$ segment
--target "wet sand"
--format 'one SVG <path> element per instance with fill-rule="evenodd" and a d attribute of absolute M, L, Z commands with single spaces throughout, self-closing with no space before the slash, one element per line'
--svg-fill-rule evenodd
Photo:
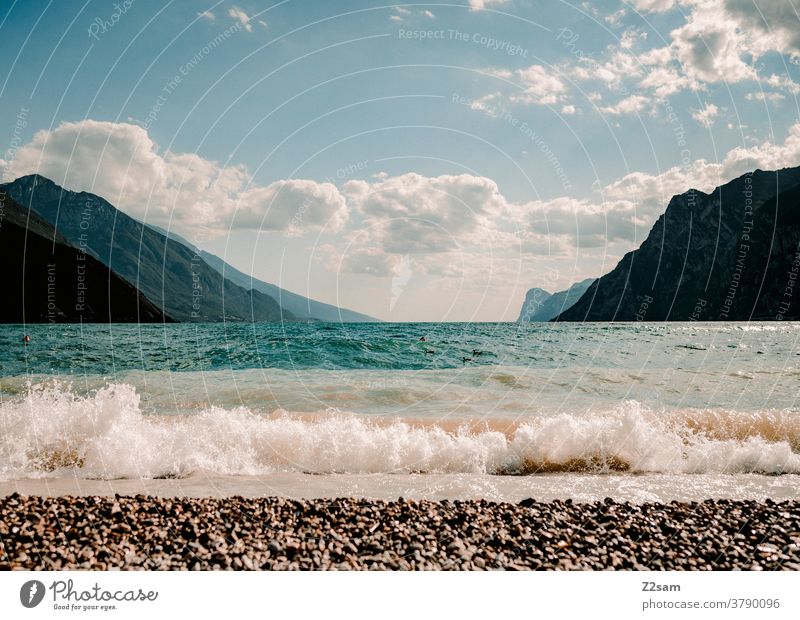
<path fill-rule="evenodd" d="M 399 497 L 422 500 L 484 500 L 516 503 L 531 496 L 543 501 L 571 499 L 576 502 L 594 502 L 610 497 L 617 501 L 643 502 L 700 501 L 711 498 L 764 501 L 769 498 L 776 501 L 800 499 L 800 475 L 771 476 L 756 474 L 594 474 L 562 473 L 526 476 L 501 476 L 486 474 L 308 474 L 297 472 L 283 472 L 254 476 L 227 476 L 211 472 L 197 471 L 187 476 L 178 478 L 89 479 L 78 476 L 48 477 L 0 481 L 0 498 L 15 492 L 25 495 L 61 496 L 149 495 L 163 497 L 282 497 L 296 499 L 319 499 L 335 497 L 393 500 Z"/>

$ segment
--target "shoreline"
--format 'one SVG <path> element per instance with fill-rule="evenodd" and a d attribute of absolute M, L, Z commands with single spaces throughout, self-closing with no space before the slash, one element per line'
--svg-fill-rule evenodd
<path fill-rule="evenodd" d="M 504 570 L 665 570 L 800 570 L 800 501 L 745 501 L 723 500 L 635 504 L 610 500 L 576 504 L 571 499 L 544 502 L 527 499 L 517 504 L 480 500 L 456 501 L 337 499 L 291 500 L 278 497 L 254 498 L 162 498 L 144 495 L 104 497 L 44 497 L 13 494 L 0 499 L 0 569 L 232 570 L 332 569 L 405 570 L 440 569 L 467 570 L 499 569 Z"/>
<path fill-rule="evenodd" d="M 42 496 L 126 496 L 145 495 L 166 498 L 189 497 L 283 497 L 287 499 L 311 500 L 338 497 L 389 501 L 402 497 L 418 500 L 481 500 L 516 503 L 532 496 L 542 501 L 567 500 L 582 503 L 604 500 L 607 496 L 619 502 L 645 503 L 689 502 L 715 499 L 764 501 L 768 499 L 779 501 L 800 499 L 800 475 L 632 473 L 551 473 L 531 475 L 385 473 L 359 474 L 321 474 L 294 472 L 277 472 L 261 475 L 224 475 L 199 469 L 188 476 L 172 478 L 141 478 L 93 479 L 72 475 L 0 481 L 0 499 L 13 493 Z"/>

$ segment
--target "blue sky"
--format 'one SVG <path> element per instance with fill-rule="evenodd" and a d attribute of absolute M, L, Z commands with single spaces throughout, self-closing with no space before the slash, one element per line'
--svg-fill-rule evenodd
<path fill-rule="evenodd" d="M 28 0 L 6 3 L 0 14 L 0 113 L 0 162 L 5 179 L 37 171 L 72 189 L 96 192 L 135 217 L 177 232 L 242 269 L 285 288 L 391 320 L 514 320 L 528 287 L 559 289 L 585 277 L 601 275 L 641 241 L 672 195 L 694 186 L 705 191 L 749 169 L 800 165 L 800 20 L 796 0 L 643 0 L 596 2 L 492 0 L 396 5 L 381 2 L 125 1 L 52 2 Z"/>

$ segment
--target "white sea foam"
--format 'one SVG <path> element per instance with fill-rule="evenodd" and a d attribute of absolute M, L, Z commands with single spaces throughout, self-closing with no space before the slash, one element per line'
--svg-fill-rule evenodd
<path fill-rule="evenodd" d="M 681 473 L 800 473 L 800 419 L 796 412 L 675 411 L 655 413 L 630 400 L 603 412 L 527 417 L 506 427 L 469 420 L 462 424 L 393 420 L 333 412 L 311 416 L 279 412 L 266 417 L 247 408 L 212 407 L 181 416 L 143 414 L 136 389 L 126 384 L 111 384 L 87 396 L 78 396 L 68 389 L 53 384 L 32 388 L 26 395 L 0 404 L 0 479 L 63 475 L 72 468 L 82 478 L 150 478 L 187 475 L 200 470 L 227 475 L 256 475 L 276 472 L 365 473 L 461 473 L 530 474 L 555 471 L 614 471 Z"/>

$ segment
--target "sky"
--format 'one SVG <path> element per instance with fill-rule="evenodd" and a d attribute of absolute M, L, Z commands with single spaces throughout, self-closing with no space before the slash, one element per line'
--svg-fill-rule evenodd
<path fill-rule="evenodd" d="M 627 1 L 485 0 L 400 4 L 377 1 L 228 0 L 5 0 L 0 6 L 0 170 L 4 181 L 37 172 L 72 190 L 96 192 L 133 217 L 174 232 L 258 278 L 311 297 L 392 321 L 515 321 L 528 288 L 562 290 L 574 282 L 608 273 L 625 253 L 639 246 L 673 195 L 695 188 L 706 192 L 747 171 L 800 165 L 800 0 L 631 0 Z"/>

